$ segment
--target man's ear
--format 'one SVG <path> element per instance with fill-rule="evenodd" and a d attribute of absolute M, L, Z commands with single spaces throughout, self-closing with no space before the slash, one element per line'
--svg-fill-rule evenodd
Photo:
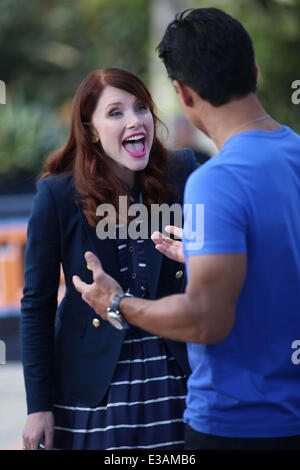
<path fill-rule="evenodd" d="M 173 80 L 173 84 L 178 94 L 179 100 L 181 104 L 182 105 L 188 107 L 193 107 L 194 105 L 194 100 L 192 90 L 187 86 L 176 80 Z"/>
<path fill-rule="evenodd" d="M 256 62 L 255 63 L 256 77 L 256 81 L 258 81 L 258 78 L 260 73 L 259 68 Z"/>

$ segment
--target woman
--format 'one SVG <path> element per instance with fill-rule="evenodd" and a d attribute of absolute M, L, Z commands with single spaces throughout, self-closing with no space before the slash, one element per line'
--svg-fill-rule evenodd
<path fill-rule="evenodd" d="M 182 448 L 183 442 L 182 414 L 185 400 L 185 381 L 189 371 L 184 344 L 158 338 L 134 327 L 118 330 L 110 322 L 102 321 L 82 299 L 72 284 L 72 275 L 77 274 L 87 282 L 91 282 L 91 272 L 84 262 L 84 253 L 89 250 L 95 252 L 101 260 L 105 270 L 121 284 L 123 288 L 135 295 L 154 299 L 184 290 L 183 265 L 164 257 L 157 251 L 150 237 L 136 239 L 120 236 L 120 229 L 124 228 L 118 208 L 119 196 L 127 196 L 128 208 L 132 202 L 142 202 L 148 209 L 153 204 L 181 202 L 176 193 L 182 194 L 186 178 L 196 167 L 194 155 L 189 149 L 177 152 L 170 156 L 156 135 L 158 122 L 151 97 L 144 85 L 135 75 L 120 69 L 106 69 L 93 72 L 82 82 L 75 95 L 70 136 L 66 145 L 47 159 L 45 172 L 40 180 L 28 228 L 24 290 L 21 325 L 24 372 L 27 397 L 28 415 L 23 434 L 25 449 L 37 449 L 40 443 L 46 448 L 73 449 Z M 117 210 L 115 237 L 106 238 L 98 231 L 100 218 L 96 207 L 109 203 Z M 65 278 L 66 292 L 56 314 L 61 264 Z"/>

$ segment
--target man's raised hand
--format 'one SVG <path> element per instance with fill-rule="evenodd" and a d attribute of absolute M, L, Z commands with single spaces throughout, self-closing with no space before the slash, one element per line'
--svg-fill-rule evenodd
<path fill-rule="evenodd" d="M 100 260 L 91 252 L 86 252 L 85 257 L 88 269 L 92 270 L 93 274 L 93 284 L 87 284 L 81 280 L 79 276 L 72 276 L 73 283 L 78 292 L 80 292 L 83 300 L 87 302 L 95 311 L 99 315 L 106 320 L 107 307 L 109 307 L 114 296 L 122 291 L 121 286 L 110 276 L 103 270 Z"/>

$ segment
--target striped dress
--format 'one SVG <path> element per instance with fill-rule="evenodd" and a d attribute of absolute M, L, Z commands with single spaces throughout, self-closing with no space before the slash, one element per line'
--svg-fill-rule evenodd
<path fill-rule="evenodd" d="M 54 448 L 76 450 L 153 449 L 179 450 L 184 448 L 184 428 L 182 416 L 185 407 L 186 389 L 186 377 L 167 347 L 163 339 L 130 325 L 126 332 L 118 363 L 110 386 L 103 400 L 97 407 L 91 408 L 69 397 L 61 397 L 54 406 L 55 425 Z M 127 290 L 139 297 L 147 297 L 147 268 L 144 257 L 143 240 L 128 239 L 124 240 L 117 239 L 123 290 Z"/>

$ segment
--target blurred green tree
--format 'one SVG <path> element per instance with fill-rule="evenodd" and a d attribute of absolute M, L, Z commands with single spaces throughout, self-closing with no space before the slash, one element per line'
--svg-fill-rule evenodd
<path fill-rule="evenodd" d="M 1 61 L 0 78 L 7 83 L 8 93 L 13 93 L 21 87 L 24 91 L 25 98 L 29 100 L 37 100 L 53 106 L 61 103 L 72 95 L 82 79 L 94 69 L 113 66 L 126 68 L 140 75 L 143 79 L 147 79 L 148 6 L 150 0 L 72 0 L 43 2 L 39 0 L 28 0 L 24 3 L 17 0 L 0 0 L 0 47 Z"/>
<path fill-rule="evenodd" d="M 257 64 L 259 68 L 258 94 L 267 111 L 279 122 L 290 126 L 300 134 L 300 105 L 293 104 L 291 99 L 293 91 L 292 86 L 293 81 L 300 78 L 299 67 L 300 31 L 300 0 L 216 0 L 212 3 L 204 0 L 194 0 L 195 7 L 207 7 L 212 6 L 222 9 L 239 20 L 249 33 L 253 41 Z"/>
<path fill-rule="evenodd" d="M 6 175 L 10 177 L 14 175 L 27 175 L 34 174 L 41 166 L 41 156 L 48 154 L 55 148 L 60 147 L 66 140 L 68 132 L 65 125 L 50 108 L 45 105 L 37 104 L 36 102 L 26 103 L 21 93 L 20 93 L 5 105 L 5 113 L 0 113 L 0 180 Z"/>
<path fill-rule="evenodd" d="M 40 169 L 45 155 L 62 143 L 65 136 L 64 119 L 70 108 L 70 102 L 79 84 L 85 76 L 93 70 L 106 67 L 116 67 L 125 68 L 134 72 L 147 82 L 148 56 L 148 12 L 150 0 L 72 0 L 43 2 L 39 0 L 28 0 L 24 3 L 17 0 L 0 0 L 0 79 L 6 83 L 7 93 L 7 104 L 0 107 L 0 178 L 18 176 L 25 171 L 36 174 Z"/>
<path fill-rule="evenodd" d="M 6 82 L 7 104 L 0 106 L 0 178 L 16 176 L 25 171 L 36 174 L 40 169 L 44 156 L 62 143 L 66 137 L 65 118 L 69 114 L 70 102 L 81 80 L 92 70 L 111 66 L 125 68 L 136 73 L 149 85 L 148 66 L 150 54 L 150 32 L 151 0 L 50 0 L 46 3 L 39 0 L 28 0 L 24 3 L 17 0 L 0 0 L 0 79 Z M 225 10 L 241 21 L 252 37 L 260 70 L 259 85 L 259 95 L 265 107 L 278 121 L 289 125 L 300 133 L 300 106 L 292 103 L 292 82 L 300 78 L 298 74 L 298 54 L 300 43 L 300 0 L 206 0 L 194 0 L 194 7 L 214 6 Z M 185 10 L 185 1 L 176 0 L 176 8 Z M 160 0 L 167 4 L 174 0 Z"/>

